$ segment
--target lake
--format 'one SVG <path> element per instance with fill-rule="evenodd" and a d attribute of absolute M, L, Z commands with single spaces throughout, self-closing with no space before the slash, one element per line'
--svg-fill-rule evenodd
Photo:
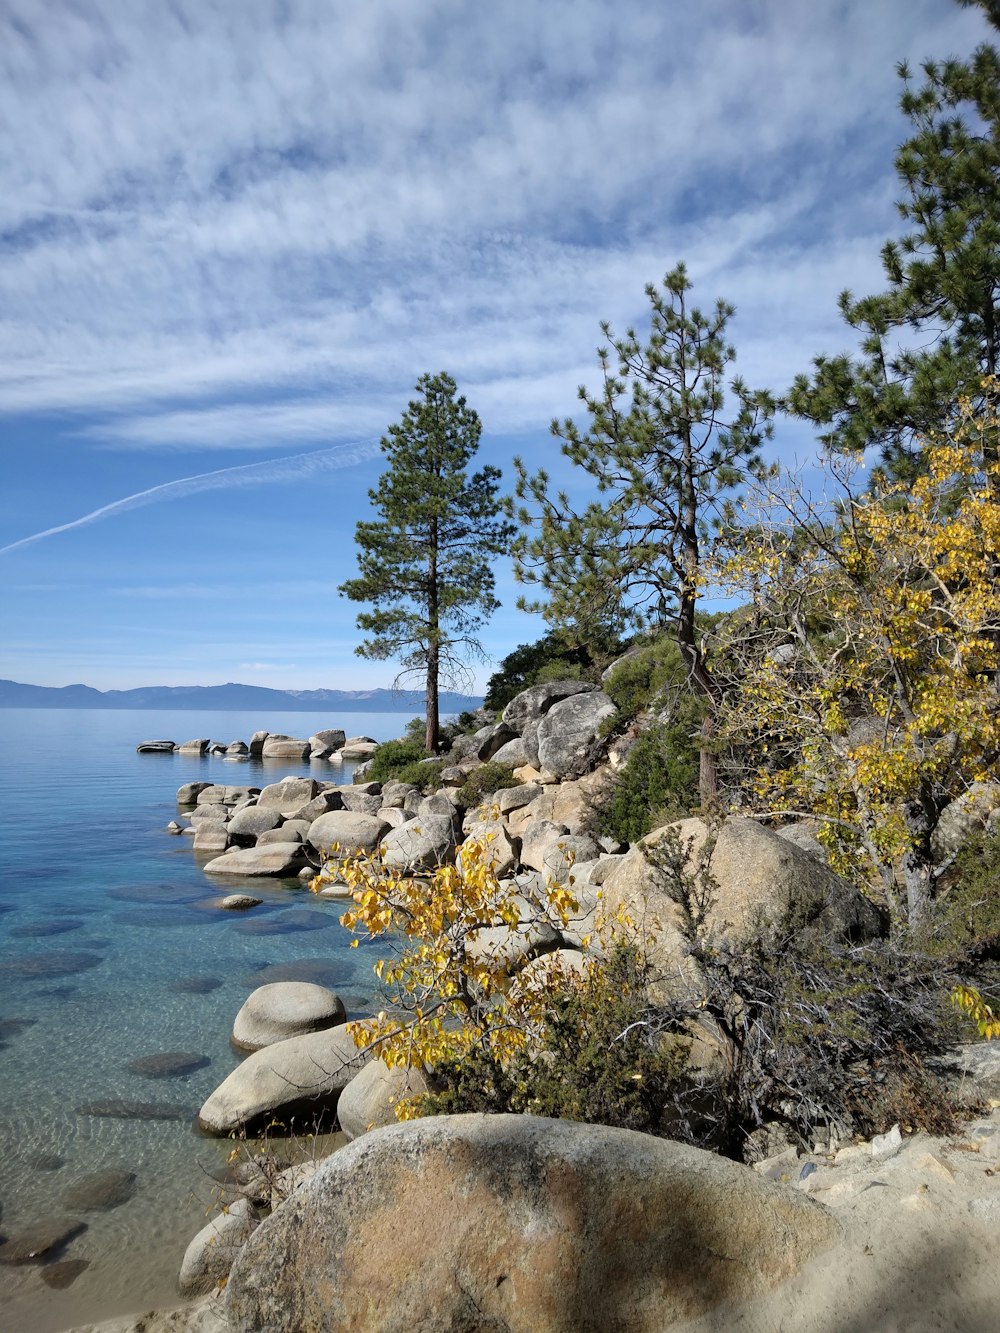
<path fill-rule="evenodd" d="M 40 1222 L 80 1219 L 88 1228 L 67 1246 L 64 1258 L 90 1261 L 66 1290 L 50 1288 L 39 1265 L 0 1266 L 0 1329 L 39 1333 L 177 1302 L 176 1277 L 187 1242 L 203 1224 L 218 1190 L 214 1178 L 233 1145 L 199 1136 L 192 1123 L 202 1101 L 238 1063 L 227 1041 L 234 1017 L 251 989 L 274 977 L 266 970 L 296 964 L 343 995 L 350 1018 L 366 1013 L 375 992 L 372 948 L 353 949 L 338 921 L 344 906 L 318 899 L 294 882 L 258 881 L 265 904 L 246 916 L 211 909 L 221 890 L 199 869 L 188 838 L 168 835 L 164 827 L 176 814 L 175 793 L 181 783 L 198 780 L 262 786 L 292 772 L 348 783 L 354 766 L 135 754 L 136 744 L 148 738 L 246 740 L 259 728 L 304 737 L 326 726 L 383 740 L 400 735 L 413 712 L 250 715 L 238 713 L 41 710 L 0 710 L 0 823 L 4 850 L 0 867 L 0 1233 L 11 1238 Z M 80 1178 L 108 1167 L 136 1173 L 136 1193 L 109 1211 L 75 1211 L 68 1198 Z M 206 1062 L 187 1076 L 151 1078 L 127 1069 L 130 1062 L 168 1052 L 190 1053 Z M 152 1120 L 94 1115 L 95 1103 L 158 1103 L 177 1118 Z"/>

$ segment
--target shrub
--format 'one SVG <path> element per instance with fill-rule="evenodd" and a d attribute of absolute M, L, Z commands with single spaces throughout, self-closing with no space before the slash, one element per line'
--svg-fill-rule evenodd
<path fill-rule="evenodd" d="M 417 760 L 407 763 L 396 771 L 392 776 L 398 781 L 415 785 L 425 794 L 436 790 L 439 784 L 440 774 L 447 765 L 445 760 L 429 759 Z"/>
<path fill-rule="evenodd" d="M 413 781 L 411 778 L 401 778 L 402 770 L 428 757 L 428 752 L 419 741 L 412 739 L 400 739 L 386 742 L 379 746 L 368 763 L 366 771 L 366 780 L 384 782 L 391 780 Z"/>
<path fill-rule="evenodd" d="M 687 815 L 698 802 L 699 755 L 695 733 L 698 701 L 689 695 L 674 722 L 653 726 L 637 740 L 607 792 L 596 801 L 591 818 L 595 832 L 626 842 L 636 842 L 658 824 Z"/>
<path fill-rule="evenodd" d="M 486 797 L 500 790 L 520 785 L 509 766 L 490 761 L 474 769 L 456 793 L 457 802 L 462 808 L 469 810 L 478 807 Z"/>

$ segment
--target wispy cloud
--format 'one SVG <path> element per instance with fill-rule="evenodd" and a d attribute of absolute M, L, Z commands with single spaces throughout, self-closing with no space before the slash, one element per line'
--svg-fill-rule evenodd
<path fill-rule="evenodd" d="M 203 491 L 297 482 L 368 460 L 379 450 L 378 441 L 367 441 L 283 458 L 216 470 L 160 484 L 103 506 L 69 522 L 45 529 L 0 547 L 0 556 L 42 540 L 152 504 L 185 498 Z"/>

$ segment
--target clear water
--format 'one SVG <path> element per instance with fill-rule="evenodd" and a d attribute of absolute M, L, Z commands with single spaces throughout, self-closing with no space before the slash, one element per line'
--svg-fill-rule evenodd
<path fill-rule="evenodd" d="M 366 1011 L 374 992 L 371 951 L 351 949 L 338 920 L 343 907 L 317 899 L 294 881 L 255 880 L 253 891 L 266 902 L 245 917 L 211 908 L 220 891 L 201 870 L 187 839 L 166 834 L 179 784 L 198 779 L 260 786 L 290 773 L 310 773 L 325 780 L 350 781 L 351 767 L 281 761 L 262 764 L 134 753 L 141 740 L 208 736 L 228 743 L 261 728 L 302 737 L 329 725 L 382 740 L 401 734 L 407 714 L 286 714 L 264 717 L 235 713 L 0 710 L 0 1207 L 0 1232 L 8 1238 L 39 1222 L 80 1218 L 89 1228 L 66 1248 L 64 1258 L 89 1260 L 89 1267 L 65 1290 L 51 1289 L 37 1266 L 0 1266 L 0 1328 L 6 1333 L 49 1333 L 81 1322 L 177 1303 L 176 1277 L 187 1242 L 203 1224 L 217 1186 L 209 1173 L 221 1165 L 232 1145 L 202 1137 L 192 1126 L 201 1102 L 238 1062 L 227 1041 L 235 1013 L 267 967 L 312 961 L 316 978 L 338 989 L 352 1017 Z M 109 1166 L 137 1173 L 135 1197 L 108 1212 L 76 1212 L 63 1199 L 79 1178 Z M 207 1057 L 210 1064 L 185 1077 L 150 1079 L 126 1070 L 133 1059 L 177 1050 Z M 112 1098 L 177 1107 L 177 1120 L 108 1119 L 80 1112 L 83 1105 Z M 199 993 L 176 988 L 194 976 L 215 988 Z M 253 933 L 266 918 L 277 933 Z"/>

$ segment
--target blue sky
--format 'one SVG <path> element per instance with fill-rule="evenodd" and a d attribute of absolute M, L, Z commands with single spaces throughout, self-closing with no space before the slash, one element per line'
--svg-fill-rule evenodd
<path fill-rule="evenodd" d="M 394 668 L 355 657 L 354 607 L 335 588 L 354 573 L 353 530 L 381 469 L 377 438 L 402 413 L 420 373 L 449 370 L 485 424 L 481 456 L 511 474 L 512 455 L 559 472 L 548 421 L 575 411 L 577 384 L 595 384 L 599 321 L 645 323 L 643 286 L 684 259 L 705 306 L 721 295 L 736 304 L 737 368 L 751 384 L 783 390 L 814 354 L 852 345 L 835 309 L 840 289 L 878 290 L 880 244 L 898 231 L 892 153 L 907 131 L 897 107 L 896 61 L 965 53 L 990 33 L 981 14 L 944 0 L 701 0 L 545 0 L 368 0 L 6 0 L 0 12 L 0 432 L 4 455 L 0 500 L 1 676 L 51 686 L 80 681 L 100 688 L 241 681 L 287 688 L 389 686 Z M 516 610 L 510 569 L 497 568 L 502 608 L 482 635 L 494 661 L 545 627 Z M 802 425 L 779 421 L 773 453 L 785 461 L 808 459 L 815 449 Z"/>

